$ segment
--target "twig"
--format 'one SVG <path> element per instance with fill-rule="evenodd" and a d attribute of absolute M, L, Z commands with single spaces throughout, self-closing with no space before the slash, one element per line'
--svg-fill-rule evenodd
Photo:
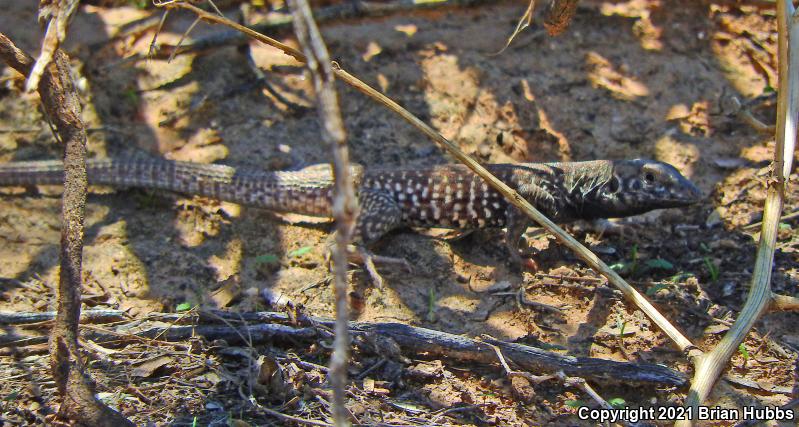
<path fill-rule="evenodd" d="M 111 329 L 94 326 L 84 331 L 83 338 L 102 344 L 158 336 L 168 342 L 183 341 L 192 337 L 203 337 L 208 340 L 224 339 L 233 345 L 240 343 L 242 335 L 250 334 L 253 344 L 285 342 L 291 343 L 304 342 L 326 336 L 326 327 L 334 326 L 335 322 L 328 319 L 303 316 L 295 320 L 308 327 L 287 326 L 294 323 L 293 317 L 285 313 L 269 312 L 236 313 L 215 311 L 216 317 L 201 315 L 188 325 L 164 325 L 164 319 L 170 319 L 174 314 L 152 314 L 149 318 L 155 319 L 153 324 L 146 320 L 138 320 L 123 324 L 117 324 Z M 588 378 L 600 381 L 663 384 L 677 386 L 686 384 L 686 378 L 681 374 L 657 364 L 619 362 L 593 358 L 568 356 L 526 345 L 490 340 L 490 344 L 501 349 L 505 357 L 524 370 L 535 372 L 553 372 L 564 371 L 567 375 Z M 422 354 L 454 360 L 491 364 L 496 362 L 496 355 L 486 340 L 480 341 L 461 336 L 433 330 L 394 323 L 372 323 L 350 322 L 349 329 L 353 334 L 370 334 L 389 337 L 398 343 L 404 354 L 411 355 L 415 358 Z M 236 328 L 220 323 L 220 318 L 231 320 L 241 317 L 251 323 Z M 17 335 L 17 339 L 29 338 Z"/>
<path fill-rule="evenodd" d="M 358 18 L 378 17 L 398 13 L 435 8 L 440 9 L 449 7 L 472 6 L 495 3 L 496 0 L 435 0 L 431 1 L 405 0 L 396 0 L 387 2 L 376 2 L 350 1 L 320 8 L 315 10 L 314 15 L 316 23 Z M 170 56 L 207 50 L 226 45 L 234 45 L 247 42 L 248 36 L 237 30 L 235 31 L 224 31 L 206 36 L 199 36 L 196 40 L 181 46 L 162 45 L 157 48 L 161 50 L 157 52 L 154 45 L 151 49 L 151 57 L 166 58 Z M 287 30 L 291 27 L 294 19 L 292 15 L 283 15 L 272 14 L 261 22 L 247 26 L 253 31 L 272 34 Z M 162 2 L 158 5 L 163 5 L 169 2 Z"/>
<path fill-rule="evenodd" d="M 537 384 L 557 377 L 557 375 L 553 374 L 552 375 L 536 376 L 528 372 L 512 370 L 505 359 L 500 348 L 494 345 L 487 343 L 494 351 L 502 366 L 507 376 L 510 377 L 517 376 L 522 377 L 528 380 L 533 384 Z M 483 337 L 493 340 L 493 338 L 484 335 Z"/>
<path fill-rule="evenodd" d="M 39 83 L 46 69 L 53 61 L 60 44 L 65 40 L 68 24 L 77 8 L 79 0 L 61 0 L 59 1 L 41 1 L 39 9 L 39 20 L 47 20 L 47 26 L 39 57 L 33 65 L 29 73 L 25 88 L 26 92 L 31 92 L 39 88 Z"/>
<path fill-rule="evenodd" d="M 85 165 L 85 157 L 87 136 L 81 116 L 81 106 L 71 79 L 69 60 L 66 54 L 57 49 L 57 42 L 53 49 L 53 63 L 47 67 L 45 62 L 38 62 L 37 66 L 44 65 L 41 78 L 34 87 L 38 89 L 44 110 L 51 121 L 58 140 L 64 144 L 64 187 L 63 194 L 59 284 L 57 291 L 58 310 L 49 341 L 51 370 L 62 401 L 59 411 L 60 416 L 78 425 L 111 426 L 133 426 L 131 422 L 96 398 L 94 384 L 86 373 L 84 363 L 80 354 L 77 340 L 81 300 L 80 296 L 83 238 L 83 223 L 87 190 L 88 186 Z M 22 74 L 29 76 L 29 84 L 34 68 L 33 59 L 17 48 L 5 35 L 0 34 L 0 55 L 7 64 Z M 65 30 L 66 22 L 53 19 L 47 33 L 53 30 L 54 35 Z"/>
<path fill-rule="evenodd" d="M 255 399 L 249 399 L 250 402 L 259 410 L 265 413 L 282 420 L 287 421 L 294 422 L 300 424 L 317 426 L 326 427 L 334 427 L 333 425 L 325 422 L 301 418 L 282 413 L 278 411 L 271 409 L 259 404 Z"/>
<path fill-rule="evenodd" d="M 56 311 L 49 311 L 47 312 L 0 312 L 0 324 L 32 324 L 50 321 L 56 317 Z M 80 321 L 88 323 L 97 323 L 125 320 L 129 318 L 126 312 L 119 310 L 113 310 L 99 309 L 97 310 L 85 310 L 80 313 Z"/>
<path fill-rule="evenodd" d="M 566 376 L 564 372 L 558 372 L 557 375 L 560 380 L 566 385 L 576 386 L 582 390 L 603 407 L 607 409 L 613 409 L 613 407 L 604 399 L 582 378 L 574 377 L 570 377 Z"/>
<path fill-rule="evenodd" d="M 322 126 L 322 139 L 329 145 L 333 155 L 334 196 L 332 210 L 336 225 L 336 244 L 333 250 L 334 272 L 335 282 L 334 286 L 336 314 L 334 349 L 330 362 L 329 377 L 333 389 L 332 410 L 335 425 L 341 427 L 349 425 L 349 413 L 345 405 L 346 401 L 347 368 L 349 359 L 350 341 L 348 325 L 349 311 L 347 296 L 347 248 L 352 238 L 358 207 L 350 165 L 343 120 L 339 108 L 334 75 L 326 46 L 311 14 L 310 8 L 306 0 L 293 0 L 289 2 L 294 20 L 295 33 L 307 59 L 306 64 L 312 76 L 316 93 L 318 112 Z"/>
<path fill-rule="evenodd" d="M 695 374 L 685 404 L 696 412 L 698 407 L 709 395 L 719 375 L 757 320 L 768 308 L 773 299 L 770 285 L 776 240 L 783 205 L 785 182 L 790 174 L 796 138 L 797 126 L 796 120 L 799 107 L 799 24 L 796 20 L 796 10 L 790 0 L 777 0 L 779 82 L 777 128 L 776 141 L 771 176 L 768 182 L 767 196 L 765 201 L 762 227 L 749 295 L 737 319 L 713 351 L 697 358 Z M 678 427 L 692 425 L 693 420 L 684 420 L 677 423 Z"/>
<path fill-rule="evenodd" d="M 788 214 L 783 215 L 779 218 L 779 222 L 783 222 L 789 220 L 795 219 L 795 218 L 799 217 L 799 209 Z M 741 227 L 742 230 L 754 230 L 762 227 L 763 221 L 760 221 Z"/>
<path fill-rule="evenodd" d="M 771 294 L 771 302 L 769 306 L 769 311 L 799 311 L 799 298 L 783 295 L 775 294 Z"/>
<path fill-rule="evenodd" d="M 747 102 L 744 106 L 737 97 L 733 96 L 732 95 L 731 100 L 735 109 L 734 114 L 741 120 L 748 124 L 758 132 L 762 133 L 773 134 L 776 129 L 776 125 L 767 125 L 755 117 L 752 113 L 750 108 L 751 102 Z"/>
<path fill-rule="evenodd" d="M 613 409 L 611 405 L 604 399 L 582 378 L 566 376 L 564 372 L 559 371 L 551 375 L 541 376 L 536 376 L 526 372 L 512 370 L 507 363 L 499 347 L 489 344 L 495 352 L 503 367 L 506 373 L 510 377 L 515 376 L 519 376 L 529 380 L 532 384 L 537 384 L 550 379 L 557 378 L 566 386 L 575 386 L 581 389 L 593 399 L 601 406 L 607 409 Z M 486 335 L 482 336 L 489 341 L 497 341 Z"/>

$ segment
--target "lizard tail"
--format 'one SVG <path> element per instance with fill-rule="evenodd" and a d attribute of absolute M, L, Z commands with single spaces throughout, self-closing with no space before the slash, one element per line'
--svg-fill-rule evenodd
<path fill-rule="evenodd" d="M 198 195 L 257 207 L 279 212 L 288 212 L 319 216 L 331 216 L 332 175 L 327 168 L 293 172 L 275 172 L 239 169 L 223 165 L 203 164 L 155 159 L 104 159 L 87 161 L 87 176 L 90 184 L 165 190 L 191 195 Z M 59 185 L 63 183 L 63 166 L 61 161 L 32 161 L 0 164 L 0 186 Z"/>

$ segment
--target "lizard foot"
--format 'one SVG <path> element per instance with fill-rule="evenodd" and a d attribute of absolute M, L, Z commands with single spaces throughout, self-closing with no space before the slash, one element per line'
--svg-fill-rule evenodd
<path fill-rule="evenodd" d="M 382 277 L 378 272 L 375 263 L 386 265 L 400 266 L 408 272 L 413 271 L 411 266 L 404 258 L 389 257 L 377 255 L 363 247 L 359 246 L 355 251 L 350 253 L 349 261 L 363 265 L 377 288 L 382 289 L 384 283 Z"/>
<path fill-rule="evenodd" d="M 404 258 L 390 257 L 377 255 L 362 246 L 348 245 L 347 256 L 348 262 L 364 266 L 372 281 L 377 288 L 382 289 L 384 280 L 376 268 L 375 264 L 398 266 L 402 267 L 406 272 L 413 272 L 412 266 Z M 326 262 L 329 270 L 332 270 L 332 246 L 328 246 L 325 256 Z"/>

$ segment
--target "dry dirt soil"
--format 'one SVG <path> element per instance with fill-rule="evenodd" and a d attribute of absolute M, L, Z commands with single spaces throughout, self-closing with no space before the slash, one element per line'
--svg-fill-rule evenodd
<path fill-rule="evenodd" d="M 706 198 L 694 207 L 656 212 L 611 224 L 570 224 L 567 228 L 618 269 L 701 349 L 712 349 L 740 310 L 750 282 L 758 229 L 765 187 L 774 141 L 736 114 L 735 98 L 766 124 L 774 121 L 777 82 L 775 10 L 733 1 L 582 1 L 568 31 L 550 38 L 542 27 L 543 14 L 503 52 L 498 54 L 527 6 L 523 1 L 485 2 L 481 5 L 325 21 L 320 26 L 332 55 L 343 67 L 390 96 L 483 162 L 512 162 L 652 158 L 672 163 L 704 191 Z M 132 2 L 95 2 L 81 5 L 66 40 L 88 127 L 90 157 L 145 155 L 267 169 L 296 169 L 331 159 L 321 139 L 310 79 L 298 63 L 275 49 L 252 42 L 249 49 L 228 44 L 166 59 L 145 59 L 161 12 Z M 329 224 L 310 224 L 227 203 L 143 190 L 95 188 L 86 209 L 84 309 L 118 308 L 134 319 L 187 308 L 264 312 L 289 301 L 304 314 L 333 317 L 332 285 L 323 255 Z M 387 285 L 377 290 L 360 267 L 350 271 L 351 319 L 364 322 L 398 322 L 474 337 L 483 334 L 575 355 L 633 362 L 654 362 L 691 375 L 691 365 L 652 323 L 551 238 L 531 227 L 525 238 L 536 253 L 526 272 L 513 272 L 498 231 L 482 231 L 463 236 L 406 230 L 393 233 L 374 248 L 378 254 L 404 258 L 413 265 L 412 273 L 393 266 L 379 267 Z M 285 425 L 248 401 L 301 418 L 330 421 L 322 367 L 329 359 L 329 342 L 261 344 L 251 348 L 195 338 L 176 343 L 144 340 L 87 347 L 86 356 L 101 397 L 139 424 L 210 425 Z M 575 416 L 578 405 L 595 405 L 586 393 L 554 380 L 535 385 L 508 378 L 498 364 L 481 365 L 420 354 L 394 360 L 356 348 L 350 373 L 354 380 L 348 405 L 358 423 L 457 425 L 594 425 Z M 55 309 L 60 219 L 60 189 L 43 187 L 37 192 L 19 188 L 3 189 L 0 198 L 0 303 L 3 311 L 45 311 Z M 708 402 L 726 408 L 785 404 L 796 397 L 797 314 L 776 312 L 760 319 Z M 369 166 L 425 166 L 454 160 L 399 117 L 341 83 L 338 87 L 353 161 Z M 0 351 L 0 419 L 7 424 L 49 424 L 56 407 L 44 344 L 4 344 Z M 23 94 L 21 77 L 6 67 L 0 77 L 0 162 L 60 158 L 35 94 Z M 635 407 L 681 404 L 688 388 L 593 382 L 601 396 Z M 0 0 L 0 29 L 28 52 L 36 53 L 42 32 L 36 24 L 36 2 Z M 797 296 L 797 223 L 788 218 L 781 225 L 772 281 L 775 292 Z M 261 355 L 282 365 L 287 386 L 282 393 L 253 386 L 251 367 Z M 176 44 L 194 16 L 178 11 L 169 16 L 157 42 Z M 247 23 L 286 13 L 248 5 Z M 187 40 L 200 40 L 223 29 L 201 22 Z M 41 333 L 41 329 L 4 326 L 6 337 Z M 296 47 L 290 28 L 271 31 L 272 36 Z M 796 210 L 796 191 L 790 186 L 785 213 Z M 242 16 L 239 2 L 227 2 L 227 16 Z M 261 78 L 248 64 L 248 54 L 263 73 Z"/>

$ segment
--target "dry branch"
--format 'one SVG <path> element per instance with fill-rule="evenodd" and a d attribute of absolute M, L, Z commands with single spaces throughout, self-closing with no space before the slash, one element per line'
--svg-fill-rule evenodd
<path fill-rule="evenodd" d="M 491 0 L 439 0 L 429 1 L 407 0 L 397 0 L 388 2 L 376 2 L 350 1 L 319 8 L 315 10 L 314 15 L 316 23 L 350 19 L 358 19 L 379 17 L 399 13 L 436 8 L 474 6 L 495 3 Z M 228 45 L 245 43 L 249 40 L 248 36 L 237 30 L 232 31 L 222 31 L 218 33 L 206 36 L 201 36 L 189 43 L 178 46 L 160 45 L 158 51 L 154 53 L 155 57 L 165 59 L 171 56 L 202 51 Z M 247 27 L 255 32 L 272 34 L 290 29 L 295 18 L 291 15 L 271 15 L 267 18 Z"/>
<path fill-rule="evenodd" d="M 66 36 L 68 25 L 79 4 L 79 0 L 41 0 L 39 8 L 39 20 L 48 22 L 42 45 L 41 53 L 29 73 L 27 73 L 26 91 L 31 92 L 39 87 L 39 82 L 45 70 L 52 62 L 60 44 L 64 41 Z"/>
<path fill-rule="evenodd" d="M 62 400 L 59 415 L 79 425 L 106 426 L 133 425 L 127 419 L 98 400 L 95 396 L 94 384 L 85 371 L 85 367 L 79 351 L 77 340 L 81 301 L 80 294 L 82 279 L 81 275 L 83 239 L 83 223 L 88 182 L 85 169 L 86 135 L 85 127 L 81 118 L 81 105 L 72 82 L 68 57 L 56 48 L 53 55 L 53 63 L 43 68 L 42 76 L 37 86 L 42 101 L 42 105 L 56 132 L 56 138 L 64 144 L 64 187 L 63 194 L 59 284 L 57 292 L 58 310 L 49 343 L 52 373 Z M 34 69 L 33 59 L 19 49 L 4 35 L 0 34 L 0 56 L 12 67 L 22 74 L 30 76 Z"/>
<path fill-rule="evenodd" d="M 777 294 L 772 294 L 771 299 L 771 303 L 769 307 L 769 311 L 799 311 L 799 298 L 795 297 Z"/>
<path fill-rule="evenodd" d="M 56 317 L 56 311 L 50 311 L 46 312 L 0 312 L 0 324 L 14 325 L 29 324 L 51 321 Z M 80 321 L 83 323 L 99 323 L 111 321 L 125 320 L 129 317 L 124 311 L 118 310 L 105 309 L 103 310 L 85 310 L 80 313 Z"/>
<path fill-rule="evenodd" d="M 658 364 L 620 362 L 588 357 L 574 357 L 521 344 L 492 340 L 488 343 L 458 335 L 396 323 L 373 323 L 349 322 L 349 330 L 352 335 L 365 338 L 377 336 L 391 338 L 399 345 L 403 354 L 416 359 L 423 355 L 451 361 L 470 362 L 494 366 L 499 364 L 493 346 L 498 347 L 506 359 L 521 369 L 539 374 L 562 372 L 569 376 L 581 377 L 596 381 L 681 386 L 688 382 L 683 374 Z M 208 340 L 223 339 L 233 345 L 245 343 L 242 337 L 252 337 L 252 344 L 266 344 L 307 342 L 321 338 L 330 339 L 329 329 L 335 326 L 334 320 L 301 315 L 297 318 L 279 312 L 229 312 L 217 310 L 189 315 L 162 313 L 152 313 L 143 319 L 101 327 L 84 328 L 82 338 L 91 340 L 108 347 L 118 346 L 130 341 L 156 338 L 163 341 L 178 342 L 194 337 L 203 337 Z M 31 339 L 20 335 L 21 339 Z"/>
<path fill-rule="evenodd" d="M 327 49 L 320 33 L 312 17 L 310 7 L 306 0 L 293 0 L 289 2 L 293 13 L 295 33 L 307 59 L 306 64 L 312 76 L 317 100 L 317 107 L 322 127 L 322 139 L 331 148 L 333 156 L 334 196 L 332 210 L 336 225 L 335 239 L 336 244 L 333 250 L 336 318 L 334 348 L 330 363 L 330 380 L 333 390 L 333 418 L 336 426 L 349 426 L 349 414 L 346 408 L 347 369 L 349 360 L 350 340 L 348 327 L 349 311 L 347 296 L 347 259 L 348 245 L 352 239 L 358 207 L 350 165 L 344 125 L 338 103 L 334 74 Z"/>
<path fill-rule="evenodd" d="M 785 182 L 790 174 L 793 158 L 797 129 L 797 115 L 799 111 L 799 24 L 796 20 L 796 10 L 790 0 L 777 0 L 779 82 L 776 144 L 764 208 L 762 227 L 749 295 L 736 321 L 713 350 L 696 359 L 696 368 L 685 406 L 694 408 L 694 414 L 709 395 L 715 382 L 754 324 L 775 300 L 770 286 L 775 247 L 784 198 Z M 694 420 L 683 420 L 676 424 L 680 426 L 692 425 Z M 783 298 L 776 303 L 788 303 Z"/>

